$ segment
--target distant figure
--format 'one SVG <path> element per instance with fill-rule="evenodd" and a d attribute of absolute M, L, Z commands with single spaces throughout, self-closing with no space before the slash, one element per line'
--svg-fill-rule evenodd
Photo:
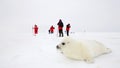
<path fill-rule="evenodd" d="M 53 27 L 53 24 L 50 28 L 50 33 L 53 34 L 54 32 L 55 27 Z"/>
<path fill-rule="evenodd" d="M 35 37 L 37 33 L 38 35 L 38 26 L 35 24 L 33 28 L 34 32 Z"/>
<path fill-rule="evenodd" d="M 58 25 L 59 37 L 63 37 L 64 36 L 63 33 L 63 29 L 64 25 L 61 19 L 60 19 L 58 23 L 56 24 Z"/>
<path fill-rule="evenodd" d="M 69 36 L 69 31 L 71 27 L 70 24 L 67 24 L 66 27 L 67 36 Z"/>

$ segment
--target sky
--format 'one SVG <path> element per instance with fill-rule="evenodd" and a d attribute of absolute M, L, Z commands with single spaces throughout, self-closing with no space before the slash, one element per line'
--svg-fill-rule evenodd
<path fill-rule="evenodd" d="M 33 25 L 36 24 L 39 26 L 39 30 L 42 31 L 40 32 L 47 31 L 51 25 L 55 26 L 57 29 L 57 25 L 56 25 L 59 19 L 63 19 L 62 20 L 65 26 L 68 23 L 72 24 L 71 25 L 71 31 L 75 31 L 80 32 L 84 31 L 91 32 L 120 32 L 120 11 L 120 0 L 0 0 L 0 21 L 1 27 L 0 25 L 1 30 L 7 31 L 8 32 L 9 30 L 13 32 L 30 32 Z"/>

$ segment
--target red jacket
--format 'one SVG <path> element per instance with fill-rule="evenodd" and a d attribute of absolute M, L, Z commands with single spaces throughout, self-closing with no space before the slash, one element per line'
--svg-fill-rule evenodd
<path fill-rule="evenodd" d="M 37 34 L 38 34 L 38 28 L 36 24 L 33 29 L 34 29 L 34 33 Z"/>
<path fill-rule="evenodd" d="M 66 26 L 66 30 L 70 30 L 70 27 L 72 26 L 68 25 Z"/>
<path fill-rule="evenodd" d="M 58 25 L 58 29 L 61 30 L 63 29 L 63 27 L 59 26 Z"/>
<path fill-rule="evenodd" d="M 52 25 L 50 28 L 51 33 L 52 32 L 54 32 L 54 28 L 55 29 Z"/>

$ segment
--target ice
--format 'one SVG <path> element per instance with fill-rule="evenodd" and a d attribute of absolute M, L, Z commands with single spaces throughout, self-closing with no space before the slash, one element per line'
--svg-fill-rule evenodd
<path fill-rule="evenodd" d="M 74 38 L 84 39 L 97 40 L 101 42 L 106 46 L 112 49 L 112 53 L 108 54 L 95 58 L 95 62 L 91 64 L 89 64 L 83 61 L 79 61 L 71 60 L 67 58 L 60 53 L 56 50 L 56 46 L 63 38 L 61 37 L 57 37 L 56 33 L 52 34 L 44 33 L 39 33 L 39 34 L 35 36 L 31 33 L 23 33 L 5 34 L 0 36 L 1 37 L 0 40 L 0 68 L 49 68 L 47 67 L 54 68 L 120 68 L 120 49 L 119 50 L 120 46 L 120 33 L 113 33 L 93 32 L 76 32 L 72 34 L 69 35 Z"/>

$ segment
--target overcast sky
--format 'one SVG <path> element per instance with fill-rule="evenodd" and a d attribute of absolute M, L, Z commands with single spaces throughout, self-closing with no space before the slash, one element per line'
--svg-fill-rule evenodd
<path fill-rule="evenodd" d="M 12 27 L 13 26 L 21 26 L 23 25 L 25 30 L 25 26 L 29 27 L 30 26 L 31 28 L 31 25 L 38 24 L 39 28 L 43 29 L 47 29 L 50 27 L 48 26 L 54 25 L 56 28 L 56 25 L 59 19 L 62 19 L 65 25 L 68 23 L 70 23 L 72 27 L 71 30 L 74 31 L 84 31 L 84 30 L 88 32 L 120 32 L 120 0 L 0 0 L 0 22 L 4 28 L 7 24 L 7 27 L 11 26 L 10 28 L 14 30 L 15 27 Z M 1 26 L 0 28 L 2 28 Z M 16 27 L 17 28 L 19 27 Z"/>

